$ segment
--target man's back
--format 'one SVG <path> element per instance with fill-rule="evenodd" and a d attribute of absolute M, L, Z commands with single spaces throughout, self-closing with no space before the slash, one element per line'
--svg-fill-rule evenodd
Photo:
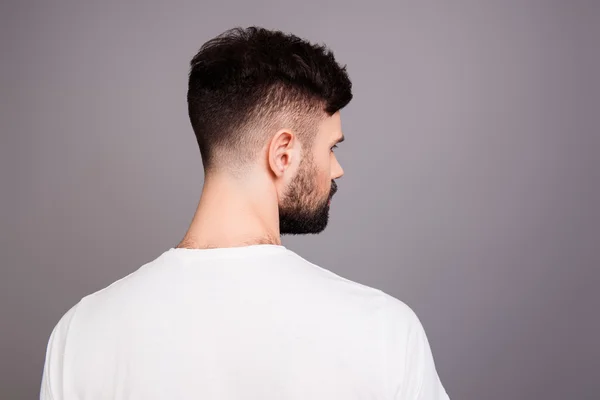
<path fill-rule="evenodd" d="M 425 334 L 417 317 L 407 305 L 383 292 L 351 281 L 310 263 L 285 247 L 272 245 L 200 250 L 173 248 L 128 276 L 85 298 L 65 314 L 53 332 L 49 344 L 41 391 L 43 399 L 278 399 L 448 399 L 438 378 Z"/>

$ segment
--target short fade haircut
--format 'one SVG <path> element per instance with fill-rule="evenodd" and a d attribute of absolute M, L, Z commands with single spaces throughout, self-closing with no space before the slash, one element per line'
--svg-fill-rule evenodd
<path fill-rule="evenodd" d="M 258 27 L 241 28 L 237 27 L 223 33 L 205 43 L 191 61 L 187 96 L 189 117 L 199 146 L 205 173 L 215 169 L 243 170 L 246 163 L 256 158 L 270 136 L 283 127 L 295 130 L 304 148 L 311 148 L 318 122 L 344 108 L 352 99 L 351 82 L 345 68 L 337 63 L 332 52 L 324 45 L 313 44 L 294 35 Z"/>

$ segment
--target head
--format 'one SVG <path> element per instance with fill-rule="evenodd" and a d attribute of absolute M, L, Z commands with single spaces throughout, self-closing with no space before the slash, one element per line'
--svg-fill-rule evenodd
<path fill-rule="evenodd" d="M 334 146 L 343 140 L 340 112 L 352 99 L 351 84 L 345 68 L 337 63 L 331 51 L 324 46 L 312 44 L 293 35 L 254 27 L 229 30 L 204 44 L 191 61 L 188 90 L 188 111 L 200 150 L 205 174 L 226 173 L 241 179 L 251 171 L 259 170 L 268 175 L 278 202 L 281 234 L 319 233 L 327 226 L 330 199 L 338 188 L 334 181 L 344 173 L 334 154 Z"/>

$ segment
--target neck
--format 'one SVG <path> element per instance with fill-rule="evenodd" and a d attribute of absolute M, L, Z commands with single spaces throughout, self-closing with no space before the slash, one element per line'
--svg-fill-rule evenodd
<path fill-rule="evenodd" d="M 252 174 L 240 179 L 225 175 L 210 174 L 206 176 L 200 200 L 196 211 L 189 228 L 183 239 L 176 247 L 191 248 L 213 248 L 236 247 L 258 244 L 272 244 L 281 245 L 277 197 L 274 187 L 271 183 Z"/>

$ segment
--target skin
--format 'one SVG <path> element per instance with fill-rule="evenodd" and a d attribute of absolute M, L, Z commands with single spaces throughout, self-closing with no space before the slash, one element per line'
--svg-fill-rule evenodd
<path fill-rule="evenodd" d="M 329 116 L 325 115 L 319 124 L 312 148 L 305 150 L 292 129 L 281 129 L 270 138 L 243 178 L 235 177 L 226 171 L 214 171 L 206 175 L 200 200 L 190 226 L 177 248 L 217 248 L 246 246 L 256 244 L 270 244 L 281 245 L 281 233 L 317 233 L 325 229 L 329 207 L 329 201 L 336 189 L 334 180 L 343 176 L 343 170 L 336 157 L 333 147 L 343 140 L 340 112 Z"/>

